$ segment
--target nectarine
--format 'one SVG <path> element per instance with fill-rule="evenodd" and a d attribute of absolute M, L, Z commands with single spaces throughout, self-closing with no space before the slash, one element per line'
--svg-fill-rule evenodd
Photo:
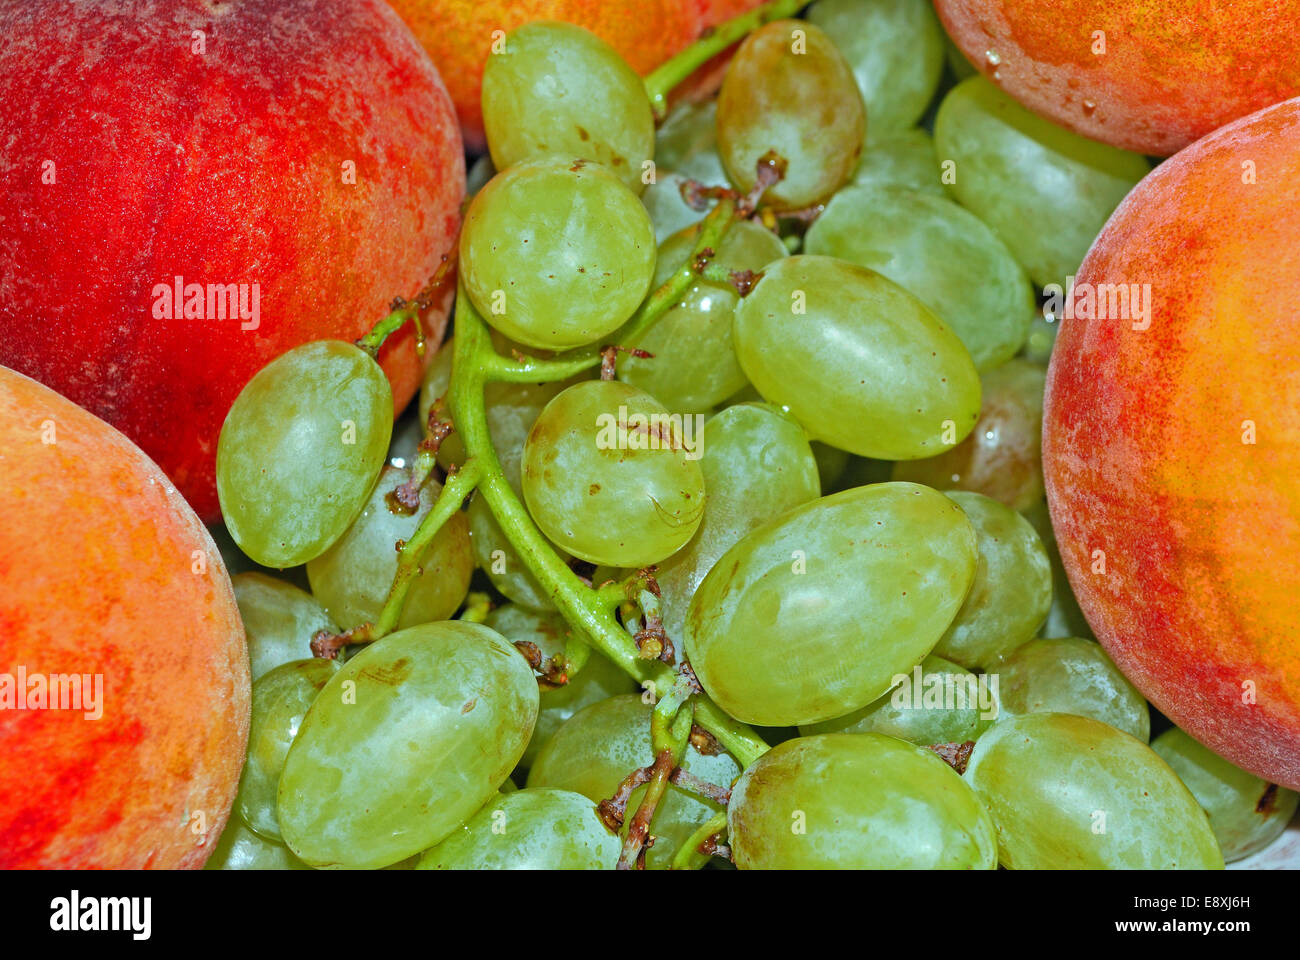
<path fill-rule="evenodd" d="M 1300 93 L 1300 58 L 1297 54 L 1297 25 L 1293 5 L 1263 0 L 1103 0 L 936 0 L 936 7 L 949 34 L 972 63 L 1030 109 L 1074 131 L 1126 149 L 1165 157 L 1227 122 Z"/>
<path fill-rule="evenodd" d="M 1275 783 L 1300 788 L 1300 511 L 1300 234 L 1300 101 L 1299 97 L 1232 122 L 1159 166 L 1121 204 L 1085 259 L 1055 346 L 1047 384 L 1043 450 L 1047 492 L 1061 554 L 1080 605 L 1096 635 L 1129 679 L 1179 726 L 1227 760 Z"/>
<path fill-rule="evenodd" d="M 48 0 L 0 0 L 0 142 L 5 145 L 0 256 L 0 362 L 44 382 L 121 429 L 158 462 L 206 521 L 217 517 L 213 471 L 217 437 L 230 404 L 255 372 L 282 352 L 309 339 L 357 338 L 386 313 L 392 297 L 415 295 L 453 247 L 464 189 L 463 150 L 452 106 L 436 70 L 409 32 L 382 0 L 247 0 L 232 4 L 186 0 L 66 5 Z M 420 370 L 409 326 L 381 354 L 399 411 L 418 387 Z M 447 304 L 439 303 L 426 320 L 429 336 L 439 338 Z"/>
<path fill-rule="evenodd" d="M 34 381 L 0 366 L 0 868 L 172 868 L 201 866 L 215 847 L 234 797 L 243 761 L 249 718 L 249 664 L 233 591 L 214 543 L 173 485 L 135 445 L 102 421 Z"/>

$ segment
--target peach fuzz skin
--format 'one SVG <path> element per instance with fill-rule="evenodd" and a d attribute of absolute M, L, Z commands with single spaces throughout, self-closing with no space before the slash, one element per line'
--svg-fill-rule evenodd
<path fill-rule="evenodd" d="M 161 466 L 207 523 L 219 518 L 213 467 L 218 434 L 231 403 L 255 372 L 284 351 L 312 339 L 357 339 L 388 312 L 392 298 L 415 296 L 454 246 L 464 189 L 464 156 L 452 105 L 433 63 L 383 0 L 154 0 L 68 5 L 47 0 L 0 0 L 0 143 L 6 144 L 0 263 L 0 363 L 36 378 L 121 429 Z M 248 306 L 258 285 L 258 323 L 206 316 L 199 318 L 161 319 L 155 288 L 179 277 L 188 285 L 246 284 Z M 419 386 L 421 367 L 409 324 L 380 354 L 400 411 Z M 426 334 L 437 343 L 449 304 L 444 297 L 426 316 Z"/>
<path fill-rule="evenodd" d="M 1155 169 L 1118 208 L 1082 265 L 1077 283 L 1150 283 L 1152 294 L 1150 327 L 1139 331 L 1128 320 L 1064 319 L 1047 384 L 1043 449 L 1049 505 L 1066 569 L 1087 620 L 1121 669 L 1157 707 L 1191 735 L 1239 766 L 1289 788 L 1300 788 L 1300 594 L 1295 581 L 1300 555 L 1300 326 L 1300 102 L 1298 97 L 1230 123 Z"/>
<path fill-rule="evenodd" d="M 557 20 L 584 26 L 612 45 L 643 76 L 694 42 L 706 30 L 761 4 L 764 0 L 644 0 L 634 3 L 605 0 L 391 0 L 391 5 L 408 24 L 440 69 L 460 118 L 466 147 L 476 153 L 486 149 L 480 100 L 482 73 L 497 31 L 509 31 L 530 21 Z M 714 88 L 720 79 L 716 70 L 710 72 Z"/>
<path fill-rule="evenodd" d="M 223 828 L 237 788 L 248 734 L 250 685 L 244 634 L 229 579 L 208 532 L 171 483 L 139 449 L 115 429 L 36 382 L 0 366 L 0 670 L 7 674 L 102 674 L 98 720 L 74 709 L 0 709 L 0 868 L 196 868 L 203 865 Z"/>
<path fill-rule="evenodd" d="M 1271 0 L 1111 0 L 936 0 L 935 6 L 949 34 L 973 65 L 1030 109 L 1080 134 L 1129 150 L 1166 157 L 1233 119 L 1300 94 L 1300 58 L 1297 54 L 1297 25 L 1293 7 Z M 1104 54 L 1100 50 L 1096 32 L 1104 33 Z"/>

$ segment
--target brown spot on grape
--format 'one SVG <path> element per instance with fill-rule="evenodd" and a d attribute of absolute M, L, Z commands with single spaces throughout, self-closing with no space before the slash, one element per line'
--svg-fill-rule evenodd
<path fill-rule="evenodd" d="M 1276 800 L 1278 789 L 1277 784 L 1268 784 L 1256 805 L 1255 812 L 1263 816 L 1267 816 L 1276 809 Z"/>
<path fill-rule="evenodd" d="M 411 661 L 407 658 L 400 658 L 387 665 L 380 665 L 370 666 L 360 672 L 360 676 L 365 677 L 390 686 L 397 687 L 408 678 L 411 672 Z"/>

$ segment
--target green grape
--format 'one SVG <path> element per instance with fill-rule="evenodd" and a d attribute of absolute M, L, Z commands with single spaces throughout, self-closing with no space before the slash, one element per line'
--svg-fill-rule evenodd
<path fill-rule="evenodd" d="M 654 759 L 650 730 L 652 707 L 634 693 L 608 699 L 586 707 L 567 721 L 542 749 L 529 774 L 527 788 L 546 787 L 577 792 L 594 803 L 612 797 L 623 780 L 636 769 L 650 765 Z M 670 783 L 657 809 L 650 831 L 658 840 L 646 853 L 646 865 L 651 869 L 666 869 L 679 845 L 723 808 Z M 702 754 L 692 745 L 687 748 L 681 767 L 692 775 L 715 786 L 728 788 L 741 769 L 727 753 Z M 645 786 L 632 791 L 627 807 L 624 832 L 645 793 Z"/>
<path fill-rule="evenodd" d="M 732 405 L 707 421 L 703 433 L 701 466 L 708 497 L 701 526 L 687 546 L 659 565 L 657 577 L 661 592 L 663 625 L 672 642 L 681 643 L 689 603 L 702 580 L 722 555 L 751 530 L 794 507 L 819 497 L 820 488 L 815 459 L 801 427 L 790 416 L 769 405 L 749 403 Z"/>
<path fill-rule="evenodd" d="M 532 736 L 520 762 L 523 767 L 531 766 L 542 747 L 564 722 L 585 706 L 616 695 L 635 691 L 638 685 L 630 676 L 599 653 L 593 652 L 579 672 L 564 686 L 541 692 L 539 713 Z M 512 604 L 507 604 L 490 612 L 484 623 L 513 643 L 530 642 L 537 646 L 544 660 L 563 654 L 570 627 L 559 614 L 531 610 Z"/>
<path fill-rule="evenodd" d="M 950 187 L 958 200 L 993 228 L 1039 286 L 1066 283 L 1067 276 L 1075 274 L 1093 241 L 1117 205 L 1150 170 L 1146 158 L 1091 140 L 1059 127 L 1027 110 L 982 76 L 973 76 L 957 85 L 944 99 L 935 122 L 935 141 L 939 158 L 955 161 L 955 180 Z"/>
<path fill-rule="evenodd" d="M 728 810 L 728 840 L 736 866 L 743 869 L 992 869 L 996 863 L 996 841 L 992 822 L 972 790 L 953 769 L 931 751 L 877 733 L 831 734 L 793 739 L 776 746 L 745 770 L 734 788 Z"/>
<path fill-rule="evenodd" d="M 1025 341 L 1035 304 L 1034 291 L 1022 269 L 1002 243 L 976 216 L 944 197 L 888 186 L 857 186 L 839 192 L 807 232 L 804 248 L 808 254 L 832 256 L 872 269 L 912 293 L 931 310 L 962 340 L 979 371 L 991 369 L 1014 357 Z"/>
<path fill-rule="evenodd" d="M 248 556 L 265 567 L 283 568 L 299 565 L 319 555 L 340 537 L 360 511 L 385 460 L 393 425 L 393 401 L 388 379 L 375 361 L 355 345 L 338 341 L 314 341 L 292 349 L 261 369 L 244 387 L 228 413 L 219 438 L 217 454 L 217 484 L 222 513 L 231 536 Z"/>
<path fill-rule="evenodd" d="M 922 483 L 941 489 L 958 489 L 984 494 L 1014 509 L 1025 511 L 1044 497 L 1041 450 L 1045 369 L 1023 360 L 1014 359 L 982 375 L 982 404 L 975 427 L 959 444 L 937 456 L 894 464 L 892 479 Z"/>
<path fill-rule="evenodd" d="M 670 415 L 658 401 L 634 387 L 614 381 L 590 381 L 568 387 L 545 407 L 528 436 L 523 456 L 523 488 L 529 511 L 543 533 L 568 553 L 593 563 L 622 567 L 643 567 L 659 562 L 685 545 L 699 526 L 706 498 L 698 459 L 700 436 L 694 416 Z"/>
<path fill-rule="evenodd" d="M 914 128 L 885 134 L 867 144 L 852 179 L 852 185 L 891 186 L 942 196 L 947 195 L 941 179 L 940 167 L 932 138 L 925 130 Z"/>
<path fill-rule="evenodd" d="M 820 482 L 820 490 L 823 495 L 833 492 L 837 489 L 836 485 L 847 469 L 850 455 L 844 451 L 820 442 L 813 441 L 810 446 L 816 461 Z"/>
<path fill-rule="evenodd" d="M 656 161 L 660 171 L 670 170 L 710 186 L 727 186 L 726 174 L 717 152 L 717 101 L 712 99 L 701 102 L 686 103 L 673 109 L 658 129 L 655 149 Z"/>
<path fill-rule="evenodd" d="M 908 671 L 930 653 L 961 606 L 975 576 L 977 561 L 976 533 L 960 508 L 946 497 L 920 485 L 888 483 L 852 489 L 801 505 L 748 534 L 715 563 L 691 600 L 685 628 L 685 648 L 699 680 L 718 705 L 741 721 L 768 726 L 807 724 L 844 715 L 876 700 L 894 685 L 894 676 Z"/>
<path fill-rule="evenodd" d="M 1095 639 L 1091 628 L 1083 614 L 1074 595 L 1061 559 L 1046 501 L 1041 499 L 1022 513 L 1034 526 L 1048 551 L 1053 577 L 1053 602 L 1046 621 L 1040 631 L 1040 636 L 1049 638 L 1075 636 Z"/>
<path fill-rule="evenodd" d="M 717 101 L 717 148 L 730 179 L 744 193 L 756 186 L 758 164 L 773 150 L 786 163 L 784 177 L 764 194 L 765 204 L 781 209 L 800 209 L 822 202 L 850 178 L 858 162 L 866 130 L 866 112 L 849 64 L 822 30 L 806 21 L 776 20 L 748 35 L 728 66 Z"/>
<path fill-rule="evenodd" d="M 602 822 L 591 799 L 571 791 L 548 789 L 525 789 L 497 798 L 423 855 L 417 869 L 426 870 L 571 870 L 614 869 L 619 857 L 622 842 Z"/>
<path fill-rule="evenodd" d="M 836 733 L 876 733 L 898 738 L 920 746 L 975 740 L 996 718 L 999 709 L 996 684 L 981 683 L 981 678 L 960 666 L 931 654 L 908 674 L 900 675 L 898 684 L 878 700 L 859 710 L 841 717 L 799 727 L 802 736 Z"/>
<path fill-rule="evenodd" d="M 509 600 L 527 608 L 539 610 L 555 609 L 549 595 L 519 556 L 500 527 L 491 509 L 480 493 L 475 493 L 470 502 L 468 513 L 471 546 L 476 563 L 485 573 L 495 588 Z M 567 562 L 569 554 L 551 545 L 558 557 Z"/>
<path fill-rule="evenodd" d="M 594 163 L 564 159 L 542 159 L 523 162 L 500 173 L 470 203 L 460 241 L 460 275 L 466 291 L 485 320 L 504 335 L 528 347 L 562 349 L 586 344 L 613 332 L 630 317 L 647 294 L 655 269 L 654 231 L 648 214 L 638 198 L 606 168 Z"/>
<path fill-rule="evenodd" d="M 643 81 L 614 48 L 584 27 L 553 21 L 536 21 L 516 28 L 506 38 L 503 48 L 489 56 L 483 72 L 481 97 L 485 131 L 494 164 L 499 171 L 537 157 L 579 158 L 603 164 L 639 194 L 645 165 L 654 157 L 655 131 L 653 116 Z"/>
<path fill-rule="evenodd" d="M 306 870 L 310 868 L 291 853 L 287 847 L 280 843 L 265 839 L 246 827 L 236 815 L 231 815 L 204 868 L 208 870 Z"/>
<path fill-rule="evenodd" d="M 1122 674 L 1097 642 L 1079 638 L 1050 638 L 1033 640 L 1021 646 L 997 668 L 1002 714 L 1006 717 L 1035 713 L 1061 713 L 1085 716 L 1107 723 L 1144 742 L 1150 738 L 1150 720 L 1147 702 L 1140 693 Z"/>
<path fill-rule="evenodd" d="M 699 223 L 706 214 L 707 210 L 697 210 L 690 206 L 682 196 L 681 189 L 689 181 L 687 176 L 671 171 L 660 170 L 654 183 L 650 184 L 642 197 L 642 201 L 651 220 L 657 243 L 662 244 L 672 236 Z M 710 207 L 715 201 L 709 201 Z"/>
<path fill-rule="evenodd" d="M 737 354 L 747 378 L 768 401 L 788 408 L 814 438 L 864 457 L 894 460 L 934 456 L 956 445 L 977 422 L 980 400 L 979 377 L 962 341 L 913 295 L 872 270 L 828 257 L 799 255 L 776 261 L 736 310 L 734 336 Z"/>
<path fill-rule="evenodd" d="M 1052 583 L 1050 562 L 1045 547 L 1032 525 L 1018 513 L 988 497 L 964 491 L 952 491 L 946 495 L 963 509 L 976 532 L 979 559 L 974 581 L 963 605 L 934 649 L 940 655 L 969 668 L 989 670 L 1034 636 L 1050 610 Z"/>
<path fill-rule="evenodd" d="M 662 243 L 669 237 L 699 222 L 716 201 L 704 198 L 704 209 L 698 210 L 686 203 L 681 190 L 690 180 L 705 186 L 729 186 L 729 180 L 716 149 L 716 100 L 701 103 L 685 104 L 672 112 L 660 128 L 656 149 L 658 169 L 641 198 L 654 225 L 657 242 Z"/>
<path fill-rule="evenodd" d="M 337 661 L 313 658 L 284 663 L 258 679 L 253 685 L 247 757 L 235 801 L 235 809 L 249 827 L 265 838 L 277 841 L 282 840 L 276 813 L 278 786 L 286 755 L 308 710 L 319 692 L 340 667 Z"/>
<path fill-rule="evenodd" d="M 865 104 L 869 124 L 873 132 L 909 128 L 918 122 L 933 99 L 943 73 L 945 35 L 929 0 L 820 0 L 809 8 L 807 19 L 827 33 L 850 64 Z"/>
<path fill-rule="evenodd" d="M 418 446 L 424 435 L 422 422 L 412 409 L 408 408 L 408 411 L 398 418 L 394 426 L 386 461 L 389 466 L 400 468 L 410 468 L 418 455 Z"/>
<path fill-rule="evenodd" d="M 423 435 L 427 435 L 429 414 L 435 402 L 446 398 L 449 391 L 454 358 L 454 337 L 448 337 L 442 344 L 426 368 L 424 373 L 418 398 L 417 415 Z M 450 442 L 450 436 L 443 442 L 443 446 Z M 443 460 L 440 446 L 439 463 Z"/>
<path fill-rule="evenodd" d="M 964 777 L 981 797 L 997 828 L 1000 864 L 1011 869 L 1222 869 L 1223 858 L 1204 812 L 1170 767 L 1147 745 L 1112 726 L 1092 718 L 1056 713 L 1033 713 L 997 722 L 977 741 Z"/>
<path fill-rule="evenodd" d="M 313 592 L 336 621 L 349 627 L 378 620 L 398 569 L 397 542 L 411 539 L 423 519 L 433 508 L 443 485 L 431 476 L 420 489 L 420 505 L 413 515 L 393 511 L 386 499 L 394 489 L 410 480 L 410 470 L 386 467 L 361 514 L 345 534 L 326 552 L 306 565 Z M 465 599 L 474 567 L 467 516 L 457 511 L 445 522 L 420 560 L 420 574 L 413 580 L 397 627 L 402 628 L 449 618 Z"/>
<path fill-rule="evenodd" d="M 329 681 L 311 706 L 288 753 L 280 779 L 277 815 L 289 849 L 310 865 L 359 869 L 387 866 L 425 850 L 447 836 L 493 796 L 520 758 L 531 734 L 538 710 L 538 687 L 531 668 L 513 645 L 489 628 L 460 620 L 422 625 L 393 633 L 361 650 Z"/>
<path fill-rule="evenodd" d="M 254 681 L 279 665 L 312 656 L 310 641 L 316 633 L 323 630 L 337 635 L 339 627 L 315 598 L 300 588 L 259 572 L 247 572 L 235 575 L 231 581 L 246 636 L 251 677 Z"/>
<path fill-rule="evenodd" d="M 1237 861 L 1264 849 L 1280 836 L 1296 812 L 1300 799 L 1300 794 L 1267 782 L 1234 766 L 1174 726 L 1156 738 L 1150 747 L 1169 764 L 1208 815 L 1209 821 L 1227 862 Z"/>
<path fill-rule="evenodd" d="M 698 278 L 678 302 L 633 344 L 624 336 L 617 342 L 638 347 L 653 355 L 649 360 L 621 353 L 617 362 L 618 378 L 643 390 L 674 411 L 697 412 L 708 410 L 743 388 L 747 382 L 736 356 L 733 341 L 733 316 L 741 297 L 731 285 Z M 729 272 L 759 271 L 787 254 L 778 236 L 756 223 L 744 220 L 733 225 L 721 243 L 711 264 Z M 698 225 L 675 235 L 660 245 L 654 288 L 661 286 L 688 260 L 698 236 Z"/>

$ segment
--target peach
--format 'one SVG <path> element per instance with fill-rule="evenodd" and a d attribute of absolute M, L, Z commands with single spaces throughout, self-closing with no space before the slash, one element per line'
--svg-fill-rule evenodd
<path fill-rule="evenodd" d="M 1129 679 L 1179 726 L 1227 760 L 1273 782 L 1300 789 L 1300 541 L 1300 320 L 1300 221 L 1300 97 L 1232 122 L 1158 166 L 1119 207 L 1081 266 L 1069 316 L 1062 321 L 1047 382 L 1043 444 L 1045 476 L 1054 528 L 1073 590 L 1094 632 Z"/>
<path fill-rule="evenodd" d="M 249 670 L 244 635 L 230 582 L 214 543 L 175 487 L 137 447 L 109 425 L 32 380 L 0 366 L 0 868 L 200 868 L 226 823 L 242 766 L 249 719 Z"/>
<path fill-rule="evenodd" d="M 5 192 L 0 204 L 0 362 L 41 381 L 120 428 L 163 468 L 206 521 L 219 515 L 213 475 L 216 441 L 227 410 L 245 383 L 265 364 L 294 345 L 320 338 L 356 339 L 387 313 L 392 297 L 415 295 L 453 247 L 464 190 L 463 152 L 452 106 L 434 65 L 383 0 L 158 0 L 67 5 L 49 0 L 3 1 L 0 5 L 0 141 L 5 145 Z M 409 325 L 381 354 L 400 411 L 418 387 L 421 369 Z M 448 306 L 443 301 L 426 318 L 427 334 L 437 343 Z"/>
<path fill-rule="evenodd" d="M 408 24 L 433 59 L 440 66 L 461 123 L 466 147 L 478 153 L 486 147 L 480 102 L 482 72 L 497 34 L 536 20 L 560 20 L 586 27 L 615 47 L 640 74 L 646 74 L 700 37 L 705 30 L 761 4 L 764 0 L 644 0 L 638 3 L 612 3 L 607 0 L 391 0 L 391 5 Z M 715 68 L 709 72 L 715 85 L 720 79 Z"/>
<path fill-rule="evenodd" d="M 1300 58 L 1297 54 L 1297 24 L 1294 13 L 1276 0 L 1237 0 L 1230 4 L 1211 0 L 951 0 L 936 0 L 936 8 L 951 38 L 974 65 L 1030 109 L 1078 133 L 1129 150 L 1166 157 L 1227 122 L 1300 93 Z"/>

